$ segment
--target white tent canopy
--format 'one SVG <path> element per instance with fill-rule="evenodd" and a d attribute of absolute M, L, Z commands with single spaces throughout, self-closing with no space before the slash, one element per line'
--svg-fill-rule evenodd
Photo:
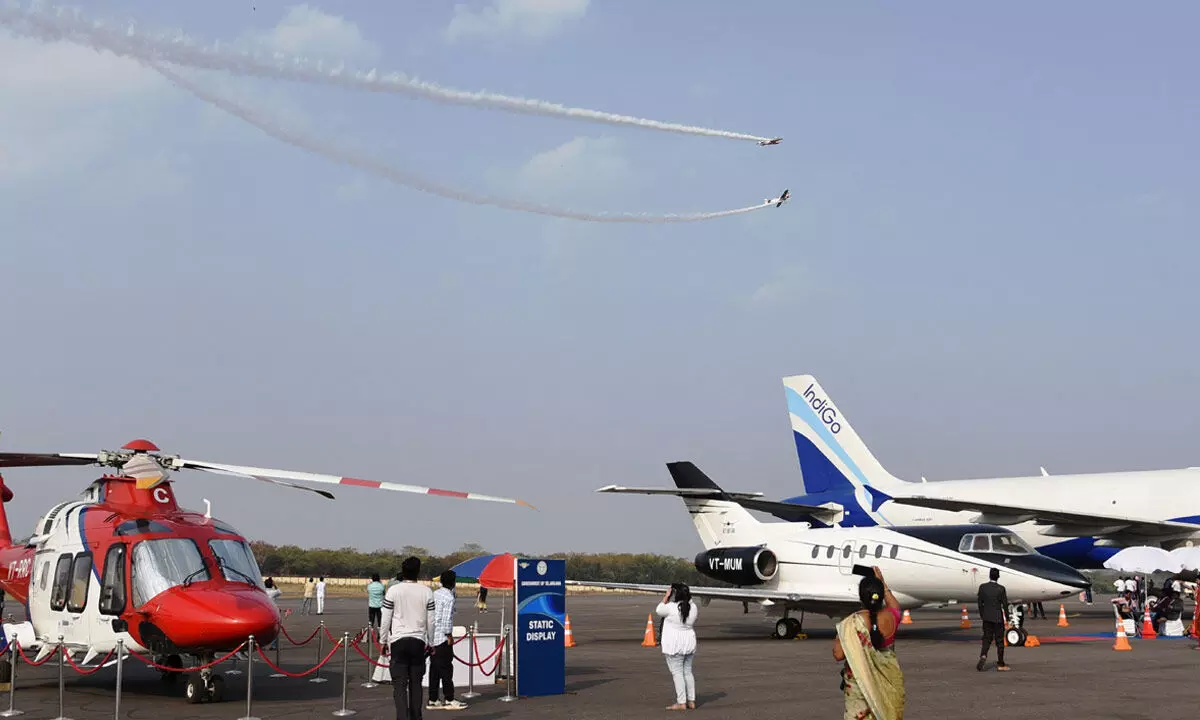
<path fill-rule="evenodd" d="M 1184 558 L 1157 547 L 1143 546 L 1136 546 L 1123 549 L 1104 562 L 1104 568 L 1126 572 L 1150 573 L 1159 571 L 1178 572 L 1184 568 Z M 1194 556 L 1196 560 L 1200 560 L 1200 548 L 1179 548 L 1189 550 L 1198 551 Z M 1188 556 L 1188 560 L 1192 560 L 1192 556 Z"/>

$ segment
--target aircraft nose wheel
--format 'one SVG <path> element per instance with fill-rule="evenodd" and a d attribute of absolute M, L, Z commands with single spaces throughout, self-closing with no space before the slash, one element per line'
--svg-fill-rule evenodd
<path fill-rule="evenodd" d="M 1027 638 L 1027 634 L 1025 630 L 1020 628 L 1009 628 L 1005 634 L 1005 639 L 1008 646 L 1015 647 L 1023 647 Z"/>
<path fill-rule="evenodd" d="M 219 702 L 223 701 L 225 685 L 223 677 L 210 671 L 202 671 L 201 673 L 189 675 L 185 689 L 185 695 L 187 702 L 193 704 L 205 702 Z"/>
<path fill-rule="evenodd" d="M 795 618 L 788 617 L 782 618 L 776 622 L 774 637 L 781 639 L 794 639 L 798 637 L 803 637 L 802 632 L 802 625 L 800 621 Z"/>

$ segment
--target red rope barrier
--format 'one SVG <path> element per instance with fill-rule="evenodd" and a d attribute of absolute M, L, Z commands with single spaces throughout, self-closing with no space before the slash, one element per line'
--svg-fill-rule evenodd
<path fill-rule="evenodd" d="M 101 660 L 97 666 L 89 670 L 87 670 L 76 664 L 69 653 L 64 653 L 68 664 L 79 674 L 84 675 L 91 675 L 104 668 L 104 664 L 115 654 L 115 650 L 112 650 Z"/>
<path fill-rule="evenodd" d="M 294 646 L 302 646 L 307 644 L 313 640 L 321 629 L 321 627 L 315 628 L 308 638 L 300 642 L 295 641 L 286 630 L 287 629 L 280 624 L 280 630 L 283 636 Z"/>
<path fill-rule="evenodd" d="M 316 665 L 308 670 L 301 673 L 291 673 L 286 671 L 274 664 L 268 656 L 264 652 L 262 646 L 256 646 L 259 654 L 268 666 L 276 672 L 291 678 L 301 678 L 313 673 L 328 663 L 340 647 L 342 643 L 339 641 L 321 661 Z"/>
<path fill-rule="evenodd" d="M 177 668 L 161 665 L 145 657 L 134 651 L 130 650 L 130 656 L 142 661 L 152 667 L 161 671 L 187 673 L 194 672 L 212 667 L 225 661 L 232 657 L 243 649 L 247 643 L 242 644 L 224 656 L 206 664 L 189 668 Z"/>
<path fill-rule="evenodd" d="M 22 659 L 28 664 L 35 667 L 40 666 L 46 663 L 56 655 L 59 651 L 59 647 L 55 645 L 55 650 L 48 655 L 42 660 L 37 662 L 30 660 L 25 653 L 24 648 L 18 644 L 18 651 Z"/>
<path fill-rule="evenodd" d="M 390 664 L 377 662 L 362 650 L 356 642 L 352 647 L 355 651 L 370 663 L 376 667 L 390 667 Z"/>

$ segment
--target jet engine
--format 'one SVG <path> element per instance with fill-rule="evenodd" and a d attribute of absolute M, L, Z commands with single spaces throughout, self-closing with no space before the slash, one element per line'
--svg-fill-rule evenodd
<path fill-rule="evenodd" d="M 778 571 L 778 559 L 773 551 L 763 547 L 716 548 L 699 554 L 695 557 L 695 567 L 701 573 L 711 578 L 739 586 L 747 586 L 763 584 L 773 579 Z"/>

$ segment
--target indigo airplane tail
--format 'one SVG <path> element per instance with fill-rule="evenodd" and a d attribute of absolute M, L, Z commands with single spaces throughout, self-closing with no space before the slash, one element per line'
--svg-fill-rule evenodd
<path fill-rule="evenodd" d="M 784 378 L 785 393 L 805 491 L 803 502 L 828 501 L 842 503 L 850 517 L 851 525 L 886 524 L 886 520 L 878 512 L 879 507 L 904 482 L 888 472 L 869 450 L 812 374 Z"/>

